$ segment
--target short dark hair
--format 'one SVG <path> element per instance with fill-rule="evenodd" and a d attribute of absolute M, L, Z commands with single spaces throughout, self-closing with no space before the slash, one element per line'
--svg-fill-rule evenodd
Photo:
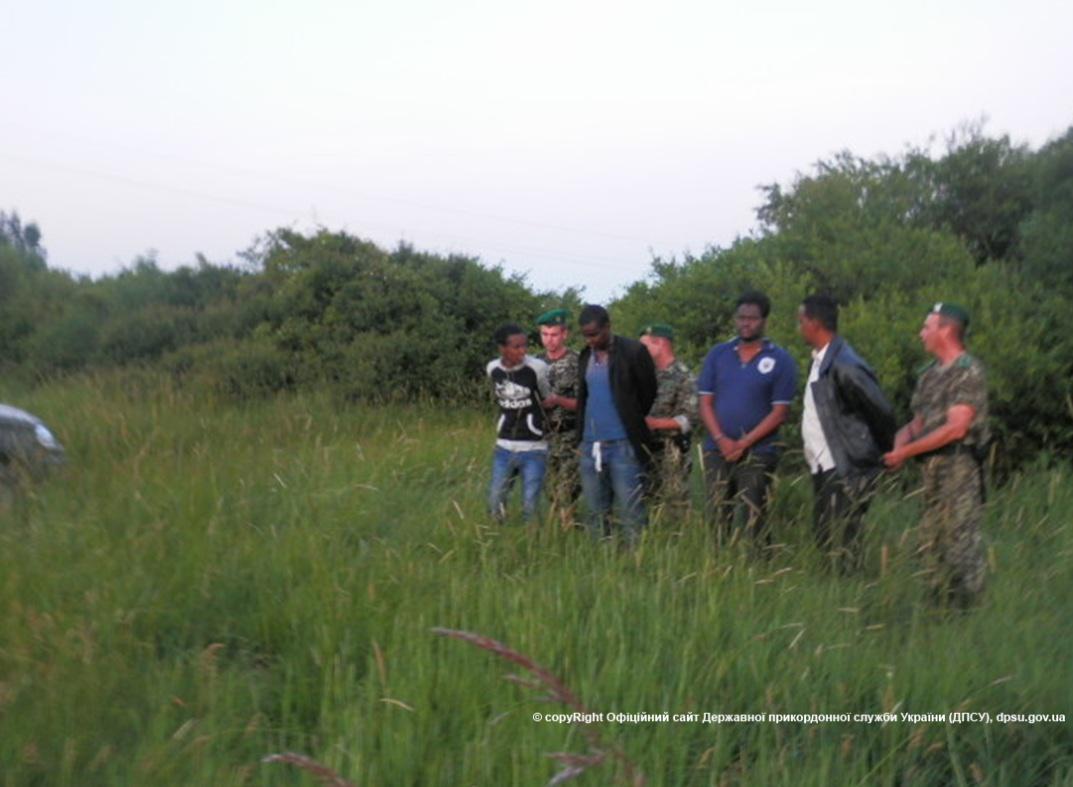
<path fill-rule="evenodd" d="M 763 293 L 756 290 L 748 290 L 740 295 L 735 304 L 735 310 L 742 305 L 747 304 L 758 306 L 761 312 L 761 316 L 766 319 L 770 312 L 770 299 Z"/>
<path fill-rule="evenodd" d="M 956 317 L 940 314 L 939 317 L 939 324 L 944 326 L 948 325 L 953 326 L 954 330 L 953 332 L 955 337 L 962 345 L 965 341 L 966 327 L 964 323 Z"/>
<path fill-rule="evenodd" d="M 838 304 L 834 297 L 827 294 L 818 293 L 809 295 L 802 301 L 803 312 L 809 318 L 818 322 L 828 331 L 836 333 L 838 329 Z"/>
<path fill-rule="evenodd" d="M 528 336 L 524 328 L 515 323 L 506 323 L 499 326 L 493 334 L 493 338 L 497 345 L 502 346 L 506 344 L 511 336 L 520 334 Z"/>
<path fill-rule="evenodd" d="M 582 326 L 595 323 L 600 327 L 608 325 L 610 321 L 610 316 L 606 309 L 602 306 L 594 304 L 586 304 L 580 312 L 578 323 Z"/>

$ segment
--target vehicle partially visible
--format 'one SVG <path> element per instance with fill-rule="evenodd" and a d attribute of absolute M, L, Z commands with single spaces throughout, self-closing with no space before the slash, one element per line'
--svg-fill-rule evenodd
<path fill-rule="evenodd" d="M 37 479 L 44 476 L 51 468 L 63 464 L 66 460 L 65 450 L 45 424 L 36 416 L 9 405 L 0 404 L 0 485 L 13 486 L 24 478 Z"/>

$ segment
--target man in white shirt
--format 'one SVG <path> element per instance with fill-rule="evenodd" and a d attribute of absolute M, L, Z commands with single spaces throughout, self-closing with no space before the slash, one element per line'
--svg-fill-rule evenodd
<path fill-rule="evenodd" d="M 818 548 L 842 569 L 854 568 L 860 560 L 860 523 L 874 493 L 876 481 L 883 469 L 882 455 L 892 446 L 896 424 L 893 409 L 880 388 L 874 372 L 837 333 L 838 305 L 830 296 L 817 294 L 806 297 L 799 308 L 798 323 L 801 336 L 812 348 L 813 361 L 805 388 L 802 433 L 805 457 L 812 475 L 814 493 L 813 524 Z"/>

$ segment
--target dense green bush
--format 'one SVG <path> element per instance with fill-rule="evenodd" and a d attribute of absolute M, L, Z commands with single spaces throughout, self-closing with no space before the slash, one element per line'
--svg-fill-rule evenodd
<path fill-rule="evenodd" d="M 1073 128 L 1035 152 L 971 125 L 951 135 L 942 151 L 911 147 L 902 156 L 867 159 L 842 152 L 786 184 L 766 185 L 755 233 L 696 257 L 653 261 L 651 275 L 633 284 L 611 308 L 616 330 L 630 335 L 648 321 L 670 321 L 677 328 L 679 355 L 697 366 L 710 346 L 731 336 L 733 303 L 743 289 L 760 288 L 774 300 L 768 332 L 806 364 L 808 351 L 796 336 L 796 308 L 807 292 L 827 291 L 843 302 L 843 332 L 871 361 L 904 417 L 923 355 L 916 334 L 927 307 L 939 299 L 963 302 L 975 315 L 969 345 L 990 368 L 995 432 L 1008 458 L 1018 461 L 1040 449 L 1073 450 L 1073 347 L 1068 316 L 1073 289 Z M 555 306 L 581 307 L 579 290 L 535 293 L 524 280 L 468 257 L 425 254 L 403 244 L 390 252 L 344 232 L 276 230 L 265 235 L 233 265 L 212 265 L 199 256 L 195 264 L 165 273 L 151 256 L 138 259 L 117 274 L 90 281 L 49 267 L 37 225 L 0 212 L 0 371 L 34 379 L 95 367 L 161 363 L 181 380 L 201 382 L 224 395 L 246 397 L 287 389 L 328 385 L 350 399 L 468 398 L 481 388 L 482 368 L 495 351 L 490 336 L 505 320 L 530 324 L 536 314 Z"/>
<path fill-rule="evenodd" d="M 268 237 L 261 254 L 264 278 L 273 285 L 257 335 L 291 357 L 300 384 L 331 382 L 352 398 L 410 398 L 421 395 L 452 396 L 469 391 L 493 351 L 491 336 L 497 325 L 509 320 L 525 320 L 534 318 L 546 300 L 531 291 L 520 277 L 505 277 L 499 268 L 483 268 L 475 259 L 422 254 L 405 245 L 390 253 L 346 234 L 321 231 L 309 237 L 284 229 Z"/>
<path fill-rule="evenodd" d="M 208 388 L 226 396 L 245 399 L 294 388 L 296 374 L 291 357 L 270 342 L 259 336 L 244 340 L 222 339 L 188 348 L 171 356 L 168 361 L 172 370 L 178 372 L 181 378 L 188 378 L 196 384 Z"/>
<path fill-rule="evenodd" d="M 18 243 L 0 241 L 0 364 L 39 378 L 94 367 L 162 362 L 175 376 L 203 383 L 224 394 L 245 397 L 301 386 L 333 385 L 349 398 L 402 399 L 425 395 L 469 398 L 493 349 L 490 337 L 497 325 L 509 320 L 526 322 L 551 305 L 578 297 L 573 290 L 560 294 L 534 294 L 521 277 L 504 275 L 501 269 L 483 267 L 476 259 L 422 254 L 405 245 L 389 252 L 347 234 L 323 230 L 309 235 L 281 229 L 264 237 L 246 256 L 245 268 L 216 267 L 204 261 L 169 273 L 160 270 L 153 258 L 141 258 L 118 274 L 92 282 L 49 269 L 21 235 Z"/>
<path fill-rule="evenodd" d="M 982 189 L 979 172 L 1015 168 L 1000 177 L 1024 184 L 1025 155 L 972 139 L 963 149 L 953 150 L 923 177 L 917 153 L 903 161 L 863 162 L 845 154 L 818 166 L 814 175 L 800 176 L 790 189 L 767 187 L 767 203 L 759 210 L 762 234 L 681 262 L 656 261 L 648 280 L 634 285 L 615 307 L 615 320 L 628 332 L 651 320 L 672 321 L 681 336 L 681 354 L 697 366 L 710 346 L 733 335 L 731 316 L 735 297 L 748 287 L 765 291 L 774 302 L 767 333 L 795 353 L 804 371 L 809 357 L 796 332 L 796 309 L 809 291 L 829 291 L 843 303 L 841 331 L 873 365 L 903 417 L 908 418 L 908 404 L 920 367 L 928 361 L 916 337 L 925 313 L 935 301 L 958 301 L 974 315 L 967 344 L 989 369 L 993 428 L 1004 459 L 1017 464 L 1043 446 L 1067 451 L 1073 447 L 1070 380 L 1073 375 L 1073 340 L 1068 329 L 1068 311 L 1073 290 L 1064 286 L 1061 272 L 1023 255 L 1036 241 L 1015 245 L 1020 232 L 969 241 L 966 228 L 981 226 L 974 209 L 1013 224 L 1025 191 L 1011 188 Z M 958 212 L 926 202 L 954 192 L 961 201 L 975 187 L 990 204 Z M 1031 240 L 1054 206 L 1025 220 L 1024 236 Z M 992 247 L 1023 256 L 980 260 L 979 250 Z M 1073 196 L 1073 185 L 1065 191 L 1050 185 L 1051 204 Z M 961 184 L 957 190 L 936 188 L 945 178 Z M 1049 166 L 1048 177 L 1072 184 L 1073 170 L 1066 182 Z M 1005 193 L 1016 205 L 995 205 Z M 1057 232 L 1047 237 L 1060 246 L 1064 236 Z M 952 162 L 953 172 L 943 171 L 944 162 Z"/>
<path fill-rule="evenodd" d="M 1020 245 L 1018 249 L 1018 259 L 1028 277 L 1060 287 L 1067 293 L 1073 292 L 1073 218 L 1073 127 L 1060 138 L 1045 146 L 1033 160 L 1032 174 L 1033 178 L 1032 195 L 1036 208 L 1023 222 L 1020 228 Z"/>

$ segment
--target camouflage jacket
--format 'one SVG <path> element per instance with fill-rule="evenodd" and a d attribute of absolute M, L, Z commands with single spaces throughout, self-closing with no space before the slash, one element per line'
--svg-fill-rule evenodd
<path fill-rule="evenodd" d="M 676 360 L 666 368 L 657 372 L 658 391 L 656 399 L 649 413 L 650 417 L 665 418 L 674 418 L 679 424 L 682 435 L 689 435 L 696 426 L 699 418 L 695 378 L 683 362 Z M 661 439 L 673 436 L 680 433 L 672 433 L 665 430 L 657 430 L 655 434 Z"/>
<path fill-rule="evenodd" d="M 985 370 L 980 361 L 965 352 L 945 369 L 936 361 L 926 367 L 919 379 L 911 401 L 911 411 L 922 418 L 924 435 L 945 424 L 948 410 L 955 405 L 964 404 L 974 408 L 975 416 L 966 437 L 960 442 L 967 447 L 982 448 L 989 440 L 987 387 Z"/>
<path fill-rule="evenodd" d="M 537 357 L 548 365 L 548 381 L 551 393 L 568 398 L 576 398 L 578 394 L 578 352 L 568 348 L 565 354 L 557 360 L 553 361 L 548 358 L 546 352 Z M 552 433 L 570 432 L 576 429 L 576 413 L 560 407 L 553 407 L 547 410 L 547 419 Z"/>

